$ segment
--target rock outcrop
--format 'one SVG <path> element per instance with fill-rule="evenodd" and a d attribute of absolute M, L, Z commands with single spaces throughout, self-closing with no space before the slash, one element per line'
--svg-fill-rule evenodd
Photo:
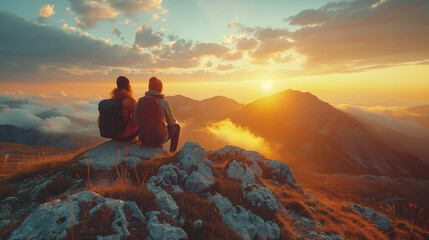
<path fill-rule="evenodd" d="M 111 221 L 105 228 L 111 228 L 110 232 L 114 233 L 108 239 L 119 239 L 130 236 L 130 227 L 143 227 L 147 220 L 134 202 L 126 202 L 119 200 L 107 198 L 93 192 L 81 192 L 76 194 L 70 195 L 66 200 L 55 200 L 41 205 L 13 232 L 9 238 L 10 240 L 31 239 L 38 240 L 51 239 L 55 238 L 60 239 L 65 238 L 67 233 L 74 225 L 79 224 L 82 215 L 87 214 L 90 216 L 95 214 L 103 208 L 107 208 L 110 213 L 113 217 Z M 103 238 L 108 236 L 99 236 Z"/>
<path fill-rule="evenodd" d="M 129 167 L 133 167 L 143 161 L 141 160 L 162 155 L 168 153 L 160 148 L 156 148 L 142 147 L 136 141 L 130 142 L 118 141 L 112 140 L 96 146 L 80 157 L 79 163 L 84 166 L 88 165 L 97 170 L 108 170 L 112 169 L 116 166 L 121 163 L 127 163 Z"/>
<path fill-rule="evenodd" d="M 65 193 L 55 195 L 58 199 L 37 206 L 33 209 L 28 210 L 29 216 L 10 235 L 9 239 L 41 239 L 64 238 L 91 216 L 110 216 L 104 220 L 104 232 L 96 232 L 92 239 L 123 239 L 131 236 L 144 239 L 208 239 L 218 221 L 233 234 L 242 239 L 279 239 L 288 237 L 285 225 L 295 230 L 299 239 L 343 239 L 341 235 L 316 231 L 324 225 L 310 215 L 332 211 L 321 209 L 325 206 L 311 195 L 304 193 L 297 183 L 287 163 L 265 159 L 259 153 L 232 146 L 227 146 L 216 151 L 207 152 L 197 143 L 187 141 L 177 154 L 171 156 L 160 149 L 141 148 L 135 143 L 127 143 L 111 141 L 95 147 L 81 156 L 73 166 L 87 164 L 101 176 L 98 180 L 96 175 L 93 183 L 87 184 L 81 179 L 75 179 L 65 171 L 61 171 L 26 181 L 19 194 L 24 195 L 35 194 L 41 191 L 56 178 L 61 177 L 71 182 L 70 187 Z M 148 207 L 144 201 L 124 201 L 103 196 L 90 190 L 100 188 L 109 189 L 110 185 L 120 182 L 128 186 L 135 184 L 127 172 L 111 174 L 118 165 L 129 167 L 135 176 L 147 174 L 139 171 L 147 160 L 152 169 L 143 182 L 138 182 L 136 189 L 144 189 L 155 207 Z M 381 229 L 391 228 L 391 224 L 387 218 L 371 209 L 355 204 L 350 204 L 354 211 L 371 220 Z M 13 204 L 18 198 L 9 197 L 3 201 L 0 216 L 13 214 Z M 193 200 L 204 204 L 198 213 L 187 212 L 182 209 L 193 209 Z M 289 204 L 283 198 L 299 196 L 301 201 Z"/>

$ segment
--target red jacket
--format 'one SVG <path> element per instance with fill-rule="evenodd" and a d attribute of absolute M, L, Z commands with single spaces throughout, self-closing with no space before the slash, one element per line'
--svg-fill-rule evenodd
<path fill-rule="evenodd" d="M 117 137 L 115 138 L 125 138 L 130 136 L 134 134 L 138 131 L 138 127 L 135 125 L 133 120 L 134 116 L 134 111 L 136 103 L 136 101 L 132 95 L 128 90 L 122 89 L 116 89 L 116 88 L 112 91 L 111 95 L 111 99 L 122 99 L 123 117 L 124 121 L 128 121 L 127 126 L 124 132 L 124 133 Z"/>

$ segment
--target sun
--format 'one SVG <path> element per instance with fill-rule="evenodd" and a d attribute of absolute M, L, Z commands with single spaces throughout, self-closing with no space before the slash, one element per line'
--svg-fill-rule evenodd
<path fill-rule="evenodd" d="M 263 91 L 268 92 L 272 90 L 272 83 L 268 81 L 264 81 L 261 86 L 261 87 Z"/>

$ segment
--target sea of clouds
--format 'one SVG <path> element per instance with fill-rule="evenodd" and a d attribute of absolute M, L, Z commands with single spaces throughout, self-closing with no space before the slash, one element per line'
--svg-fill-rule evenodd
<path fill-rule="evenodd" d="M 2 91 L 0 94 L 0 125 L 5 124 L 9 124 L 26 129 L 36 129 L 47 132 L 68 132 L 92 136 L 99 136 L 97 124 L 98 112 L 98 104 L 102 97 L 96 96 L 70 95 L 63 92 L 56 92 L 45 94 L 30 94 L 19 91 Z"/>

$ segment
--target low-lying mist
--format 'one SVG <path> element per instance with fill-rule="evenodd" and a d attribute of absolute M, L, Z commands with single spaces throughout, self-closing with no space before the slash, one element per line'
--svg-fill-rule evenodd
<path fill-rule="evenodd" d="M 267 141 L 261 137 L 254 134 L 248 129 L 235 124 L 229 119 L 224 119 L 224 120 L 213 123 L 207 126 L 206 130 L 214 136 L 223 142 L 227 145 L 232 145 L 244 148 L 248 150 L 252 150 L 257 151 L 266 156 L 271 156 L 272 152 L 270 147 Z"/>

